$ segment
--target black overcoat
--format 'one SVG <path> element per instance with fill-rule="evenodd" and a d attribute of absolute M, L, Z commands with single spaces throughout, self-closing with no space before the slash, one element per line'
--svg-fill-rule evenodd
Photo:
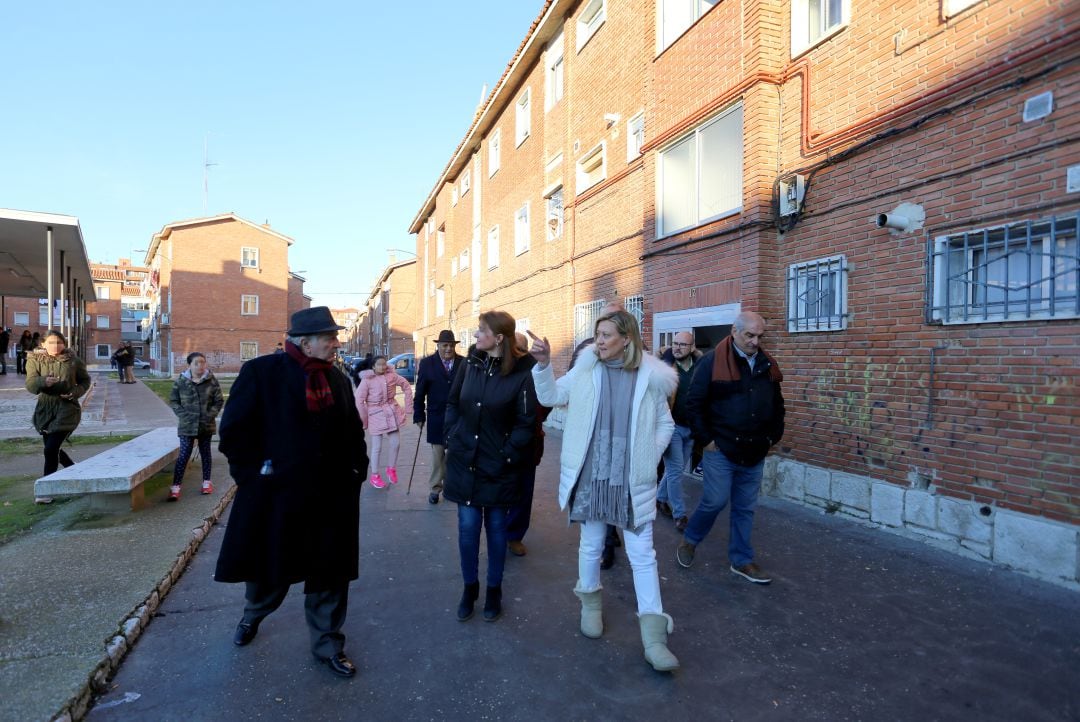
<path fill-rule="evenodd" d="M 446 404 L 452 382 L 464 359 L 456 353 L 449 373 L 445 368 L 437 352 L 422 359 L 418 366 L 414 396 L 413 423 L 426 422 L 428 444 L 445 445 L 445 427 L 444 420 Z"/>
<path fill-rule="evenodd" d="M 485 353 L 472 350 L 454 380 L 447 403 L 445 422 L 447 429 L 446 444 L 447 471 L 444 489 L 445 498 L 456 503 L 480 506 L 512 506 L 518 502 L 521 494 L 520 473 L 523 466 L 533 464 L 535 423 L 538 406 L 531 371 L 532 359 L 528 356 L 518 358 L 511 373 L 505 376 L 501 375 L 498 360 L 488 358 Z"/>
<path fill-rule="evenodd" d="M 359 492 L 368 464 L 362 424 L 354 404 L 348 379 L 334 367 L 326 372 L 335 403 L 332 409 L 316 414 L 307 411 L 305 374 L 299 364 L 286 353 L 261 356 L 245 363 L 233 385 L 220 422 L 220 451 L 226 456 L 237 487 L 214 577 L 221 582 L 258 581 L 279 586 L 305 581 L 305 593 L 327 590 L 358 577 Z M 260 473 L 267 460 L 273 468 L 270 474 Z"/>

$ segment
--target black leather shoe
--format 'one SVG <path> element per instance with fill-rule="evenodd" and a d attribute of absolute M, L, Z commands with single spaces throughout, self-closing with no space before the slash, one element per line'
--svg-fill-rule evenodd
<path fill-rule="evenodd" d="M 615 552 L 614 551 L 614 546 L 605 544 L 602 551 L 600 567 L 603 571 L 609 569 L 614 565 Z"/>
<path fill-rule="evenodd" d="M 319 659 L 329 667 L 330 671 L 336 675 L 341 677 L 348 678 L 355 676 L 357 670 L 355 666 L 342 651 L 327 658 Z"/>
<path fill-rule="evenodd" d="M 237 626 L 233 639 L 233 643 L 237 646 L 245 646 L 251 642 L 257 634 L 258 629 L 258 625 L 241 622 Z"/>
<path fill-rule="evenodd" d="M 475 602 L 479 595 L 479 582 L 469 583 L 464 585 L 462 596 L 457 611 L 457 619 L 462 622 L 467 621 L 473 617 Z"/>
<path fill-rule="evenodd" d="M 496 621 L 502 614 L 502 608 L 501 601 L 502 593 L 501 586 L 493 587 L 486 587 L 485 602 L 483 612 L 483 617 L 485 621 L 490 622 Z"/>
<path fill-rule="evenodd" d="M 430 492 L 428 499 L 429 503 L 434 505 L 439 503 L 440 496 L 439 492 Z"/>

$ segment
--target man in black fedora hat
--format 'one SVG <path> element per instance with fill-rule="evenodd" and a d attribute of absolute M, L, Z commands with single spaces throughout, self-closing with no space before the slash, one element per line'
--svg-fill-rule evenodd
<path fill-rule="evenodd" d="M 357 669 L 343 652 L 345 639 L 341 631 L 346 616 L 349 583 L 358 577 L 358 532 L 360 483 L 366 476 L 368 462 L 363 428 L 352 397 L 350 382 L 332 363 L 340 344 L 336 335 L 340 329 L 325 306 L 293 313 L 283 352 L 256 357 L 244 364 L 231 390 L 220 424 L 220 450 L 227 458 L 237 490 L 214 576 L 218 582 L 246 582 L 244 613 L 232 640 L 241 647 L 253 641 L 264 618 L 280 606 L 292 584 L 304 582 L 305 612 L 313 655 L 341 677 L 352 677 Z"/>
<path fill-rule="evenodd" d="M 427 439 L 432 449 L 432 470 L 429 482 L 429 503 L 438 504 L 446 473 L 444 414 L 451 383 L 460 366 L 463 357 L 456 353 L 458 341 L 451 330 L 442 330 L 436 340 L 437 348 L 436 352 L 422 359 L 418 366 L 418 373 L 414 396 L 414 423 L 419 424 L 427 423 Z"/>

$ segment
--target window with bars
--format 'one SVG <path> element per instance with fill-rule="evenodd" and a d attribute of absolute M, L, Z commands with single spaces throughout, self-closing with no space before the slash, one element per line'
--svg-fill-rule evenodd
<path fill-rule="evenodd" d="M 588 338 L 593 338 L 595 330 L 594 327 L 601 310 L 605 304 L 605 299 L 598 299 L 586 303 L 578 304 L 574 307 L 574 325 L 575 333 L 574 340 L 575 346 Z"/>
<path fill-rule="evenodd" d="M 637 295 L 624 298 L 624 308 L 637 319 L 640 333 L 642 328 L 644 319 L 644 299 L 643 295 Z"/>
<path fill-rule="evenodd" d="M 258 343 L 254 341 L 240 341 L 240 357 L 242 362 L 245 362 L 258 356 Z"/>
<path fill-rule="evenodd" d="M 789 265 L 788 280 L 788 332 L 806 332 L 843 330 L 847 325 L 847 268 L 845 256 L 840 255 L 807 262 Z"/>
<path fill-rule="evenodd" d="M 930 289 L 930 319 L 948 323 L 973 323 L 1055 318 L 1074 318 L 1080 316 L 1080 254 L 1077 241 L 1077 229 L 1080 214 L 988 228 L 933 239 Z"/>

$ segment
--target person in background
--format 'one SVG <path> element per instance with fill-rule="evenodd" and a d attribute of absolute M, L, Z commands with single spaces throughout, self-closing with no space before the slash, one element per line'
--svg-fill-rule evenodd
<path fill-rule="evenodd" d="M 201 458 L 202 476 L 201 494 L 213 494 L 211 447 L 211 439 L 216 430 L 216 419 L 224 404 L 224 398 L 218 381 L 208 368 L 204 354 L 192 351 L 186 358 L 188 369 L 179 375 L 172 388 L 170 395 L 170 405 L 178 419 L 179 453 L 174 469 L 174 478 L 168 497 L 169 501 L 179 501 L 183 476 L 194 446 L 197 442 Z"/>
<path fill-rule="evenodd" d="M 216 582 L 245 582 L 245 608 L 232 642 L 243 647 L 255 640 L 261 621 L 279 607 L 293 583 L 304 582 L 304 606 L 312 654 L 338 677 L 353 677 L 357 668 L 344 652 L 345 636 L 341 631 L 347 616 L 349 582 L 358 578 L 359 497 L 368 462 L 361 423 L 352 396 L 350 383 L 331 363 L 340 345 L 336 333 L 343 328 L 335 323 L 327 306 L 301 310 L 292 315 L 284 354 L 261 355 L 244 363 L 233 385 L 220 422 L 220 450 L 226 457 L 237 488 L 216 567 Z"/>
<path fill-rule="evenodd" d="M 535 431 L 531 445 L 532 452 L 531 456 L 532 464 L 527 461 L 520 466 L 521 501 L 509 509 L 507 517 L 507 528 L 508 550 L 515 556 L 525 556 L 528 550 L 523 541 L 530 525 L 536 477 L 536 469 L 542 459 L 544 448 L 544 435 L 543 424 L 552 409 L 538 404 L 535 426 Z M 517 349 L 522 352 L 529 363 L 530 372 L 535 360 L 528 354 L 530 342 L 525 334 L 519 332 L 515 333 Z"/>
<path fill-rule="evenodd" d="M 26 390 L 38 396 L 33 416 L 33 426 L 43 438 L 44 448 L 44 476 L 54 473 L 60 464 L 66 467 L 76 463 L 62 450 L 62 444 L 79 425 L 81 418 L 81 405 L 78 399 L 90 389 L 90 378 L 84 364 L 67 346 L 65 337 L 57 330 L 49 330 L 46 335 L 43 347 L 31 353 L 26 362 Z M 35 503 L 48 504 L 54 500 L 49 497 L 35 497 Z"/>
<path fill-rule="evenodd" d="M 364 427 L 370 435 L 370 445 L 371 485 L 376 488 L 384 488 L 387 483 L 379 473 L 381 451 L 384 437 L 389 445 L 385 467 L 388 483 L 395 484 L 399 481 L 396 468 L 400 445 L 400 429 L 405 422 L 405 410 L 396 400 L 397 388 L 403 389 L 406 406 L 413 406 L 413 395 L 411 385 L 389 365 L 385 356 L 374 356 L 372 369 L 360 373 L 361 381 L 355 392 L 355 403 Z"/>
<path fill-rule="evenodd" d="M 657 496 L 658 509 L 662 515 L 674 519 L 677 531 L 684 531 L 688 522 L 682 489 L 682 478 L 691 463 L 694 442 L 686 409 L 686 398 L 697 361 L 702 355 L 695 347 L 694 336 L 690 331 L 676 333 L 671 347 L 660 359 L 676 370 L 679 380 L 672 406 L 672 414 L 675 426 L 671 441 L 664 455 L 664 473 L 659 485 Z"/>
<path fill-rule="evenodd" d="M 0 328 L 0 375 L 7 375 L 7 365 L 6 358 L 9 348 L 11 336 L 11 330 L 7 328 Z"/>
<path fill-rule="evenodd" d="M 531 353 L 537 362 L 532 372 L 539 402 L 547 406 L 567 406 L 560 465 L 559 505 L 568 512 L 570 521 L 581 523 L 578 559 L 578 579 L 573 593 L 582 601 L 580 630 L 585 637 L 599 638 L 603 633 L 600 563 L 608 523 L 623 529 L 624 544 L 633 573 L 639 624 L 645 659 L 657 671 L 673 671 L 680 663 L 667 647 L 667 637 L 673 630 L 673 619 L 663 611 L 653 535 L 653 522 L 656 516 L 656 468 L 675 428 L 667 401 L 678 385 L 675 371 L 645 351 L 636 317 L 622 310 L 603 315 L 594 323 L 595 344 L 581 352 L 577 365 L 557 381 L 550 363 L 550 343 L 532 334 Z"/>
<path fill-rule="evenodd" d="M 506 521 L 508 512 L 521 498 L 520 478 L 522 466 L 533 464 L 531 444 L 535 432 L 536 400 L 529 368 L 532 364 L 516 346 L 514 317 L 503 311 L 489 311 L 480 314 L 475 344 L 469 351 L 463 366 L 455 376 L 447 401 L 445 421 L 446 427 L 447 475 L 444 490 L 445 499 L 458 504 L 458 541 L 463 590 L 457 611 L 458 621 L 466 621 L 473 616 L 475 602 L 479 595 L 479 557 L 481 528 L 486 529 L 488 563 L 483 614 L 485 621 L 496 621 L 502 614 L 502 582 L 507 548 Z"/>
<path fill-rule="evenodd" d="M 436 341 L 436 352 L 424 358 L 419 362 L 413 408 L 413 422 L 418 425 L 427 424 L 427 439 L 432 451 L 432 470 L 429 479 L 429 504 L 438 504 L 443 487 L 446 473 L 445 428 L 444 422 L 446 403 L 453 379 L 464 359 L 456 351 L 458 341 L 450 329 L 441 330 Z"/>
<path fill-rule="evenodd" d="M 28 354 L 33 351 L 34 347 L 33 337 L 28 329 L 23 331 L 22 335 L 16 344 L 16 356 L 17 374 L 26 375 L 26 365 Z"/>

